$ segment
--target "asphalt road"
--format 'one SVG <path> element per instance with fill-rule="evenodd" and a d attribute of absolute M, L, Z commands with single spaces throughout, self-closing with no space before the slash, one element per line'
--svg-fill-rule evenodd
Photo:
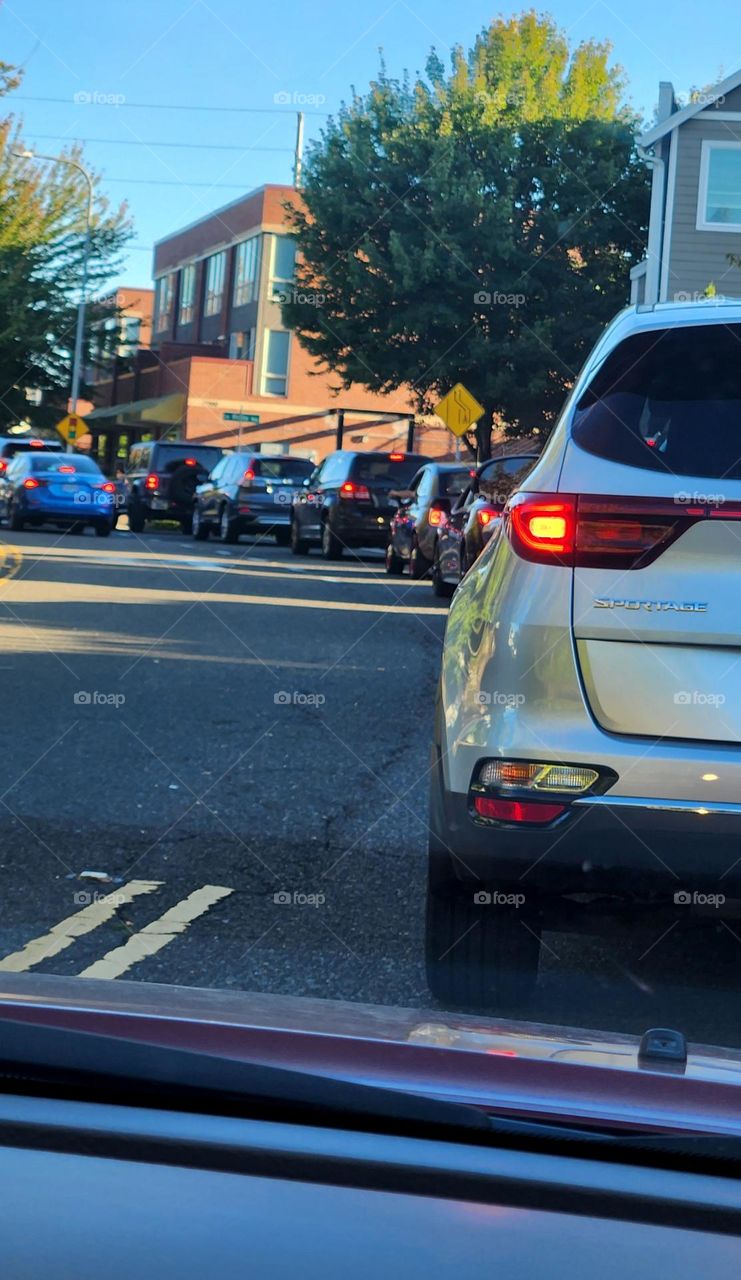
<path fill-rule="evenodd" d="M 427 777 L 433 701 L 446 614 L 426 583 L 386 579 L 380 555 L 348 557 L 329 567 L 317 555 L 298 560 L 267 541 L 224 548 L 167 530 L 136 537 L 120 530 L 109 539 L 33 532 L 0 541 L 0 903 L 0 972 L 48 972 L 419 1006 L 432 1006 L 422 969 Z M 608 938 L 546 935 L 536 1000 L 521 1016 L 548 1022 L 636 1033 L 656 1024 L 682 1027 L 694 1040 L 741 1045 L 737 1014 L 741 943 L 725 929 L 696 935 L 651 919 Z M 111 877 L 98 883 L 80 877 L 87 870 Z"/>

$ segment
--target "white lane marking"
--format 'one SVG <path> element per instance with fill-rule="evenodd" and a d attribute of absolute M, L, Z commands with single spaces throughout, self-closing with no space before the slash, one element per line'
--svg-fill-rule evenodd
<path fill-rule="evenodd" d="M 54 926 L 45 934 L 29 941 L 22 949 L 7 956 L 0 961 L 0 972 L 23 972 L 47 958 L 55 955 L 70 946 L 78 938 L 90 932 L 112 918 L 119 906 L 129 903 L 136 896 L 153 892 L 160 887 L 161 882 L 132 881 L 118 889 L 107 893 L 78 912 L 64 919 Z"/>
<path fill-rule="evenodd" d="M 116 979 L 137 963 L 160 950 L 180 934 L 184 933 L 193 920 L 202 915 L 219 900 L 231 894 L 234 890 L 222 886 L 206 885 L 191 894 L 133 936 L 123 945 L 110 951 L 101 959 L 84 969 L 78 976 L 86 978 Z"/>

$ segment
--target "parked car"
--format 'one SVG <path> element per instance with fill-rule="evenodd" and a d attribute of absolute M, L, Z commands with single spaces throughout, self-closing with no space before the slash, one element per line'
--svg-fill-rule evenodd
<path fill-rule="evenodd" d="M 126 473 L 127 495 L 127 510 L 130 530 L 135 533 L 141 533 L 149 520 L 171 519 L 179 521 L 184 532 L 191 532 L 196 486 L 206 478 L 225 452 L 218 446 L 194 445 L 186 441 L 150 441 L 136 444 L 130 450 Z"/>
<path fill-rule="evenodd" d="M 235 543 L 242 533 L 273 535 L 280 545 L 287 545 L 289 540 L 292 502 L 299 486 L 314 471 L 314 465 L 309 459 L 284 455 L 269 456 L 252 452 L 239 452 L 226 455 L 218 463 L 208 478 L 197 488 L 193 515 L 192 534 L 198 540 L 206 539 L 213 530 L 223 543 Z"/>
<path fill-rule="evenodd" d="M 312 545 L 319 545 L 325 559 L 338 559 L 346 548 L 371 547 L 386 548 L 390 523 L 398 507 L 396 492 L 407 489 L 419 468 L 431 460 L 421 455 L 398 452 L 362 452 L 341 450 L 328 455 L 314 471 L 297 494 L 293 504 L 290 538 L 292 552 L 297 555 L 306 555 Z"/>
<path fill-rule="evenodd" d="M 0 475 L 5 472 L 11 459 L 21 452 L 34 452 L 48 450 L 55 452 L 64 452 L 64 445 L 60 439 L 50 439 L 42 437 L 14 436 L 6 435 L 0 437 Z"/>
<path fill-rule="evenodd" d="M 521 483 L 538 458 L 537 452 L 489 460 L 467 473 L 468 484 L 451 509 L 443 513 L 440 520 L 433 557 L 431 579 L 434 593 L 439 597 L 450 597 L 458 583 L 481 553 L 497 526 L 509 497 Z"/>
<path fill-rule="evenodd" d="M 438 531 L 451 507 L 466 489 L 471 479 L 471 468 L 457 463 L 431 462 L 422 467 L 413 478 L 407 490 L 400 492 L 398 496 L 399 505 L 390 523 L 388 544 L 386 550 L 386 571 L 390 574 L 400 574 L 408 563 L 411 578 L 420 578 L 429 570 L 434 557 Z"/>
<path fill-rule="evenodd" d="M 0 475 L 0 516 L 13 531 L 20 531 L 27 525 L 38 527 L 48 522 L 63 527 L 91 525 L 98 536 L 108 536 L 112 530 L 115 505 L 115 485 L 107 480 L 95 461 L 87 456 L 45 449 L 18 451 Z"/>
<path fill-rule="evenodd" d="M 429 985 L 446 1005 L 517 1002 L 520 1011 L 536 979 L 542 929 L 599 930 L 594 899 L 625 912 L 627 905 L 650 901 L 657 930 L 692 916 L 707 901 L 717 922 L 721 901 L 741 896 L 741 596 L 739 582 L 741 535 L 741 301 L 663 304 L 621 312 L 595 346 L 538 463 L 512 497 L 479 570 L 469 572 L 454 595 L 447 628 L 436 717 L 430 820 L 427 956 Z M 662 904 L 672 913 L 666 926 L 658 924 Z"/>

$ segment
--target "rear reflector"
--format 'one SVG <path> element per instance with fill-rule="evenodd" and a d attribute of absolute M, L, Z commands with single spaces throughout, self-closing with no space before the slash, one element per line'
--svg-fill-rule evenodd
<path fill-rule="evenodd" d="M 508 800 L 476 794 L 474 798 L 474 807 L 477 814 L 488 819 L 513 823 L 522 823 L 536 825 L 544 825 L 553 821 L 563 813 L 567 807 L 563 804 L 547 803 L 531 801 Z"/>
<path fill-rule="evenodd" d="M 671 498 L 619 497 L 615 496 L 519 493 L 510 502 L 506 511 L 506 528 L 513 548 L 521 558 L 532 562 L 558 564 L 567 567 L 630 569 L 642 568 L 653 561 L 691 525 L 713 513 L 704 506 L 679 504 Z"/>

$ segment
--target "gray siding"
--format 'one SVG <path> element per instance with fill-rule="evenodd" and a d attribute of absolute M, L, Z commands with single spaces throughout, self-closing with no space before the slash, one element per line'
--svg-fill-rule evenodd
<path fill-rule="evenodd" d="M 741 232 L 702 231 L 696 228 L 701 156 L 701 145 L 704 140 L 741 142 L 741 121 L 712 120 L 704 116 L 689 120 L 674 132 L 673 146 L 678 148 L 674 199 L 671 221 L 668 282 L 664 292 L 668 300 L 674 300 L 677 294 L 701 294 L 710 282 L 714 283 L 719 294 L 741 298 L 741 268 L 731 266 L 726 258 L 730 252 L 741 256 Z M 737 90 L 728 96 L 720 110 L 741 110 L 741 90 Z"/>

